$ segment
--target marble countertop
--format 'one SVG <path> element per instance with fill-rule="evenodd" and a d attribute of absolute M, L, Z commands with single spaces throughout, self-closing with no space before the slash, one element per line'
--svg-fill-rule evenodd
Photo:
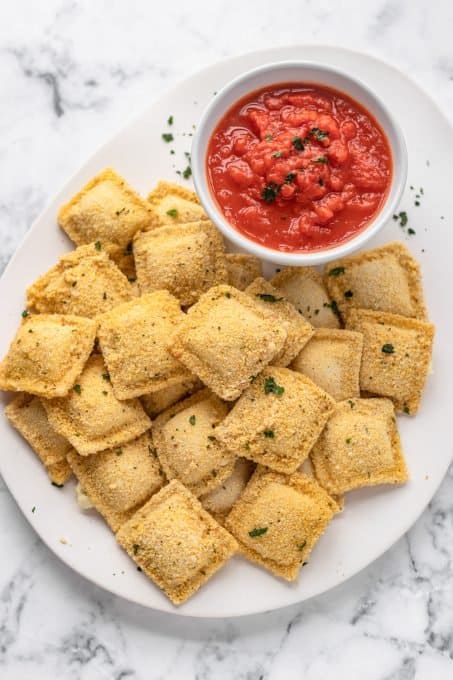
<path fill-rule="evenodd" d="M 5 680 L 112 680 L 231 679 L 244 680 L 317 679 L 359 680 L 450 680 L 453 676 L 453 468 L 435 497 L 411 531 L 373 565 L 340 587 L 312 601 L 278 612 L 236 620 L 194 621 L 147 611 L 110 595 L 79 577 L 57 560 L 34 534 L 0 480 L 0 679 Z M 28 228 L 50 197 L 95 148 L 110 137 L 130 115 L 140 111 L 145 98 L 156 97 L 173 83 L 207 64 L 227 56 L 264 47 L 307 42 L 325 42 L 360 49 L 385 58 L 415 78 L 453 119 L 452 0 L 425 3 L 421 0 L 287 0 L 282 7 L 268 0 L 242 2 L 173 1 L 167 5 L 144 1 L 90 0 L 18 0 L 0 4 L 0 80 L 2 87 L 0 114 L 0 271 L 4 267 Z M 429 144 L 429 131 L 420 131 Z"/>

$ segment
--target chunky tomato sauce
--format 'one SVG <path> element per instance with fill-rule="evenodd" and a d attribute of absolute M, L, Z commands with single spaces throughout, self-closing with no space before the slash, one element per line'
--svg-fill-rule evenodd
<path fill-rule="evenodd" d="M 207 168 L 211 191 L 226 219 L 239 231 L 256 242 L 271 248 L 289 252 L 321 250 L 343 242 L 365 228 L 379 211 L 386 197 L 392 177 L 392 160 L 389 145 L 384 133 L 372 115 L 359 104 L 343 93 L 320 86 L 297 84 L 280 84 L 254 92 L 237 102 L 220 121 L 210 140 L 207 155 Z"/>

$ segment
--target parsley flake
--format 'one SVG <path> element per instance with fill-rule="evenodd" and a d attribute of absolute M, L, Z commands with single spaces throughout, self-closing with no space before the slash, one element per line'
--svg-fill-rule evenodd
<path fill-rule="evenodd" d="M 110 376 L 108 372 L 103 372 L 102 374 L 102 378 L 106 381 L 110 381 Z"/>
<path fill-rule="evenodd" d="M 102 250 L 101 249 L 101 243 L 100 241 L 96 241 L 94 245 L 95 245 L 95 249 L 98 251 Z"/>
<path fill-rule="evenodd" d="M 297 173 L 293 172 L 289 172 L 291 173 L 288 173 L 285 179 L 285 183 L 289 184 L 289 183 L 293 182 L 297 175 Z"/>
<path fill-rule="evenodd" d="M 81 388 L 80 384 L 76 384 L 73 386 L 73 390 L 79 395 L 81 394 Z"/>
<path fill-rule="evenodd" d="M 164 141 L 167 143 L 169 143 L 173 141 L 174 139 L 174 137 L 172 133 L 163 133 L 162 136 L 163 141 Z"/>
<path fill-rule="evenodd" d="M 189 423 L 193 426 L 195 425 L 196 421 L 196 417 L 195 415 L 191 415 L 189 418 Z"/>
<path fill-rule="evenodd" d="M 301 551 L 304 549 L 307 543 L 307 541 L 305 540 L 297 546 L 298 550 Z"/>
<path fill-rule="evenodd" d="M 329 303 L 325 303 L 324 302 L 323 307 L 328 308 L 330 308 L 335 315 L 339 318 L 340 318 L 340 316 L 338 306 L 335 300 L 333 300 Z"/>
<path fill-rule="evenodd" d="M 280 186 L 274 183 L 272 183 L 263 188 L 261 195 L 265 202 L 269 204 L 274 202 L 280 190 Z"/>
<path fill-rule="evenodd" d="M 394 352 L 394 348 L 393 344 L 389 343 L 387 343 L 383 345 L 381 349 L 383 353 L 388 354 L 393 354 Z"/>
<path fill-rule="evenodd" d="M 26 308 L 21 314 L 22 318 L 25 318 L 29 316 L 30 314 L 28 310 Z"/>
<path fill-rule="evenodd" d="M 304 146 L 302 138 L 299 136 L 294 136 L 292 140 L 293 145 L 296 150 L 300 151 L 304 151 Z"/>
<path fill-rule="evenodd" d="M 328 136 L 329 136 L 329 132 L 328 131 L 324 131 L 316 127 L 315 127 L 311 129 L 310 134 L 314 136 L 318 141 L 322 141 L 324 139 Z"/>
<path fill-rule="evenodd" d="M 172 217 L 176 217 L 178 216 L 178 212 L 177 209 L 173 208 L 166 211 L 166 214 Z"/>
<path fill-rule="evenodd" d="M 188 179 L 191 177 L 192 173 L 191 167 L 189 166 L 187 166 L 183 172 L 182 174 L 184 178 L 184 179 Z"/>
<path fill-rule="evenodd" d="M 271 157 L 274 158 L 280 158 L 283 154 L 283 152 L 281 151 L 277 151 L 273 153 Z"/>
<path fill-rule="evenodd" d="M 265 137 L 265 141 L 272 141 L 273 138 L 272 135 L 268 134 Z"/>
<path fill-rule="evenodd" d="M 248 532 L 250 537 L 254 538 L 257 537 L 258 537 L 264 534 L 268 531 L 268 527 L 262 527 L 260 528 L 255 528 L 252 530 Z"/>
<path fill-rule="evenodd" d="M 331 269 L 328 273 L 329 276 L 337 277 L 345 273 L 345 267 L 341 266 L 338 266 Z"/>
<path fill-rule="evenodd" d="M 328 158 L 324 156 L 325 157 L 319 157 L 315 159 L 312 159 L 313 162 L 318 163 L 327 164 L 328 162 Z"/>
<path fill-rule="evenodd" d="M 171 115 L 170 115 L 167 120 L 167 124 L 170 126 L 173 125 L 174 121 L 174 117 Z"/>
<path fill-rule="evenodd" d="M 277 396 L 281 396 L 284 392 L 284 387 L 277 384 L 272 376 L 270 376 L 265 379 L 264 390 L 265 394 L 273 393 L 277 395 Z"/>
<path fill-rule="evenodd" d="M 349 298 L 353 297 L 353 291 L 349 290 L 348 290 L 344 292 L 344 296 L 345 298 Z"/>
<path fill-rule="evenodd" d="M 257 297 L 266 302 L 270 302 L 273 303 L 280 301 L 284 298 L 280 297 L 278 297 L 278 298 L 272 294 L 262 293 L 257 293 L 256 296 Z"/>
<path fill-rule="evenodd" d="M 275 438 L 275 434 L 273 430 L 265 430 L 264 429 L 263 434 L 266 438 Z"/>

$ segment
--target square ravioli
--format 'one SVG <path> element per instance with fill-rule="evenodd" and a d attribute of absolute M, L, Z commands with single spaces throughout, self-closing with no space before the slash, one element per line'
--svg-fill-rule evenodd
<path fill-rule="evenodd" d="M 98 243 L 82 246 L 71 252 L 61 257 L 58 263 L 46 273 L 36 280 L 27 290 L 27 306 L 41 313 L 64 313 L 75 314 L 86 317 L 93 317 L 109 310 L 122 302 L 130 300 L 135 296 L 131 284 L 102 248 L 102 244 Z"/>
<path fill-rule="evenodd" d="M 130 302 L 124 303 L 99 317 L 98 336 L 101 350 L 105 360 L 115 396 L 120 400 L 132 398 L 178 384 L 190 375 L 186 368 L 175 359 L 168 351 L 168 342 L 184 318 L 178 300 L 165 290 L 160 290 L 137 298 Z"/>
<path fill-rule="evenodd" d="M 82 370 L 93 348 L 96 330 L 95 324 L 92 320 L 72 315 L 43 314 L 26 316 L 15 336 L 6 355 L 0 365 L 0 390 L 22 391 L 48 398 L 65 396 L 71 389 Z"/>
<path fill-rule="evenodd" d="M 294 472 L 307 457 L 334 408 L 335 403 L 329 395 L 315 385 L 309 378 L 285 368 L 268 367 L 259 375 L 241 396 L 230 412 L 216 430 L 216 438 L 235 453 L 282 473 L 288 474 Z"/>
<path fill-rule="evenodd" d="M 227 281 L 223 240 L 210 221 L 205 220 L 179 225 L 158 227 L 149 232 L 139 233 L 134 240 L 133 246 L 138 285 L 142 293 L 160 289 L 166 289 L 178 298 L 182 306 L 189 306 L 196 302 L 202 293 L 214 285 Z"/>
<path fill-rule="evenodd" d="M 183 363 L 222 399 L 231 401 L 237 399 L 253 378 L 282 351 L 286 338 L 286 331 L 276 325 L 248 295 L 229 286 L 224 285 L 212 288 L 191 308 L 174 339 L 170 349 L 174 356 Z"/>
<path fill-rule="evenodd" d="M 324 280 L 330 295 L 336 302 L 343 315 L 351 308 L 363 308 L 392 313 L 426 320 L 426 311 L 423 296 L 420 267 L 403 243 L 395 242 L 353 256 L 329 263 L 325 269 Z"/>
<path fill-rule="evenodd" d="M 163 486 L 164 478 L 153 449 L 149 433 L 145 433 L 136 439 L 121 446 L 88 456 L 81 456 L 73 449 L 68 455 L 68 461 L 84 492 L 93 506 L 106 520 L 114 532 L 135 513 L 135 511 Z"/>
<path fill-rule="evenodd" d="M 197 591 L 237 550 L 236 540 L 207 513 L 196 498 L 177 480 L 173 480 L 153 497 L 127 522 L 120 529 L 117 534 L 117 540 L 148 577 L 158 585 L 175 605 L 181 604 Z"/>
<path fill-rule="evenodd" d="M 157 417 L 153 425 L 153 441 L 159 461 L 168 479 L 178 478 L 195 496 L 204 494 L 217 487 L 232 473 L 236 456 L 219 443 L 216 437 L 216 427 L 227 414 L 228 408 L 220 399 L 205 389 L 169 408 Z"/>
<path fill-rule="evenodd" d="M 72 447 L 67 440 L 56 432 L 49 424 L 45 410 L 39 398 L 30 394 L 20 393 L 14 397 L 5 410 L 5 414 L 10 422 L 24 438 L 39 458 L 45 467 L 52 482 L 58 485 L 65 483 L 72 473 L 66 461 L 66 456 Z"/>
<path fill-rule="evenodd" d="M 196 376 L 191 376 L 171 386 L 160 389 L 152 393 L 141 396 L 141 401 L 146 413 L 148 414 L 150 418 L 154 418 L 166 409 L 176 403 L 181 399 L 194 393 L 202 387 L 201 381 Z"/>
<path fill-rule="evenodd" d="M 363 336 L 363 350 L 360 374 L 360 387 L 363 392 L 390 398 L 394 403 L 397 410 L 412 414 L 416 413 L 419 407 L 422 393 L 430 368 L 434 333 L 434 326 L 426 322 L 398 315 L 368 310 L 359 310 L 351 309 L 346 318 L 347 328 L 361 332 Z"/>
<path fill-rule="evenodd" d="M 311 453 L 311 459 L 318 482 L 331 494 L 342 494 L 353 489 L 381 484 L 401 484 L 407 481 L 408 475 L 400 444 L 393 404 L 389 399 L 351 399 L 338 403 L 334 413 L 328 422 L 322 434 Z"/>
<path fill-rule="evenodd" d="M 95 354 L 90 357 L 83 371 L 67 397 L 43 401 L 47 416 L 52 427 L 63 436 L 67 438 L 80 455 L 89 455 L 110 448 L 116 447 L 134 439 L 150 428 L 151 422 L 137 398 L 121 402 L 115 397 L 106 367 L 101 356 Z"/>
<path fill-rule="evenodd" d="M 244 458 L 237 458 L 232 472 L 222 483 L 219 487 L 200 497 L 200 501 L 205 509 L 220 523 L 224 524 L 225 519 L 245 488 L 256 467 L 254 463 Z"/>
<path fill-rule="evenodd" d="M 317 329 L 313 337 L 302 349 L 291 365 L 292 369 L 308 376 L 311 380 L 328 393 L 337 401 L 360 396 L 359 379 L 363 345 L 363 336 L 359 332 L 335 329 Z"/>
<path fill-rule="evenodd" d="M 186 188 L 176 184 L 165 181 L 160 181 L 152 192 L 149 194 L 147 199 L 150 206 L 151 214 L 151 224 L 149 228 L 153 228 L 157 226 L 170 225 L 181 223 L 195 222 L 203 219 L 207 219 L 196 193 Z"/>
<path fill-rule="evenodd" d="M 151 211 L 147 202 L 141 197 L 111 168 L 107 168 L 92 179 L 66 204 L 61 207 L 58 216 L 58 223 L 76 245 L 82 245 L 97 241 L 104 242 L 110 242 L 125 246 L 130 242 L 137 231 L 148 227 L 151 222 Z"/>
<path fill-rule="evenodd" d="M 330 298 L 324 285 L 321 275 L 314 268 L 304 267 L 287 267 L 275 274 L 270 283 L 279 290 L 314 327 L 340 328 L 340 324 L 337 306 Z"/>
<path fill-rule="evenodd" d="M 242 291 L 257 278 L 262 276 L 262 268 L 261 261 L 256 257 L 251 255 L 239 253 L 226 253 L 226 265 L 228 276 L 228 284 Z"/>
<path fill-rule="evenodd" d="M 287 337 L 282 352 L 271 363 L 278 366 L 287 366 L 297 355 L 304 345 L 309 341 L 313 334 L 313 327 L 299 313 L 293 305 L 284 298 L 279 290 L 275 288 L 267 281 L 261 277 L 254 280 L 254 282 L 246 288 L 245 292 L 273 319 L 275 324 L 280 326 L 287 332 Z"/>
<path fill-rule="evenodd" d="M 300 473 L 289 475 L 281 474 L 262 468 L 258 468 L 239 499 L 233 507 L 225 522 L 227 528 L 238 541 L 240 551 L 249 559 L 259 564 L 278 576 L 290 581 L 295 580 L 303 563 L 306 562 L 315 544 L 324 532 L 338 508 L 335 502 L 319 485 L 316 481 Z"/>

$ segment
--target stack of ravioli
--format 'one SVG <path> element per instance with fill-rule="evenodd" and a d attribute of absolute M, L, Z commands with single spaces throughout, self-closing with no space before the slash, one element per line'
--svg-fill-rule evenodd
<path fill-rule="evenodd" d="M 40 458 L 53 484 L 60 486 L 75 474 L 80 504 L 97 509 L 115 533 L 118 543 L 175 604 L 183 603 L 236 552 L 285 579 L 294 581 L 314 546 L 344 502 L 345 492 L 378 484 L 403 484 L 408 478 L 394 412 L 416 414 L 429 370 L 434 329 L 427 320 L 419 267 L 402 243 L 393 243 L 327 265 L 324 275 L 313 269 L 289 267 L 264 280 L 259 260 L 249 255 L 226 253 L 223 239 L 203 211 L 194 192 L 162 181 L 145 201 L 110 168 L 94 178 L 59 211 L 59 224 L 77 247 L 29 287 L 22 323 L 0 367 L 0 389 L 16 392 L 5 413 Z"/>

